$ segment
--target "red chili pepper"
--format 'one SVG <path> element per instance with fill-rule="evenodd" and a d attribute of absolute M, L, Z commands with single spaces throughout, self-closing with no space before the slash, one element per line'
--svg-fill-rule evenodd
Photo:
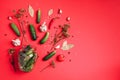
<path fill-rule="evenodd" d="M 50 22 L 49 21 L 48 29 L 51 29 L 51 27 L 55 19 L 56 18 L 52 18 Z"/>
<path fill-rule="evenodd" d="M 49 23 L 48 28 L 49 29 L 51 29 L 51 27 L 53 23 L 56 19 L 59 19 L 59 17 L 54 17 L 56 18 L 52 18 Z"/>

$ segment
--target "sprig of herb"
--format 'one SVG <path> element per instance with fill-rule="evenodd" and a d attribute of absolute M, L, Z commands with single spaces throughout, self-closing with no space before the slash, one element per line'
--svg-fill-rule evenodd
<path fill-rule="evenodd" d="M 70 35 L 68 32 L 69 27 L 70 29 L 70 25 L 69 24 L 65 24 L 62 26 L 61 24 L 59 27 L 61 30 L 59 33 L 56 31 L 54 38 L 52 42 L 53 44 L 51 50 L 55 47 L 56 44 L 62 40 L 67 38 L 71 36 Z"/>
<path fill-rule="evenodd" d="M 44 71 L 46 69 L 51 66 L 51 67 L 55 68 L 55 63 L 56 62 L 52 61 L 48 64 L 50 65 L 48 65 L 41 70 L 40 72 Z"/>
<path fill-rule="evenodd" d="M 13 54 L 10 61 L 10 62 L 15 72 L 16 72 L 15 62 L 14 59 Z"/>
<path fill-rule="evenodd" d="M 23 9 L 19 9 L 14 16 L 14 17 L 18 19 L 24 16 L 24 15 L 26 11 L 26 10 L 22 8 Z"/>
<path fill-rule="evenodd" d="M 24 28 L 24 22 L 23 17 L 25 16 L 26 10 L 22 8 L 22 9 L 17 10 L 14 15 L 14 18 L 17 19 L 18 22 L 22 32 L 22 45 L 23 43 L 23 38 L 27 43 L 28 41 L 25 35 L 26 33 L 25 29 Z"/>
<path fill-rule="evenodd" d="M 14 70 L 15 71 L 16 71 L 14 58 L 15 49 L 14 48 L 10 48 L 8 51 L 8 52 L 10 55 L 11 56 L 9 60 Z"/>

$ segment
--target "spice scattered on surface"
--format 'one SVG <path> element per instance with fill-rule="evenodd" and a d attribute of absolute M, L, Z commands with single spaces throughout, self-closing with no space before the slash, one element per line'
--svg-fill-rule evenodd
<path fill-rule="evenodd" d="M 20 39 L 14 39 L 16 40 L 12 40 L 12 44 L 15 46 L 20 46 L 21 44 L 21 43 Z"/>
<path fill-rule="evenodd" d="M 12 10 L 13 13 L 17 12 L 15 11 L 17 10 Z"/>
<path fill-rule="evenodd" d="M 34 17 L 34 10 L 32 6 L 30 5 L 29 4 L 28 10 L 31 17 Z"/>
<path fill-rule="evenodd" d="M 4 36 L 7 36 L 7 34 L 4 34 Z"/>
<path fill-rule="evenodd" d="M 26 11 L 26 10 L 22 8 L 20 9 L 15 13 L 14 18 L 18 19 L 18 20 L 23 17 Z"/>
<path fill-rule="evenodd" d="M 75 46 L 72 44 L 68 44 L 67 40 L 66 42 L 65 40 L 62 45 L 62 48 L 60 49 L 65 50 L 69 50 Z"/>
<path fill-rule="evenodd" d="M 71 59 L 69 59 L 69 62 L 71 62 Z"/>
<path fill-rule="evenodd" d="M 26 14 L 26 19 L 28 17 Z"/>
<path fill-rule="evenodd" d="M 12 17 L 10 16 L 9 15 L 8 20 L 12 20 Z"/>
<path fill-rule="evenodd" d="M 55 25 L 54 28 L 54 29 L 58 29 Z"/>
<path fill-rule="evenodd" d="M 58 9 L 58 14 L 62 14 L 62 10 L 60 9 Z"/>
<path fill-rule="evenodd" d="M 71 52 L 68 52 L 68 54 L 71 54 Z"/>
<path fill-rule="evenodd" d="M 48 12 L 48 16 L 51 16 L 53 13 L 53 9 L 50 9 Z"/>
<path fill-rule="evenodd" d="M 73 34 L 72 37 L 74 37 Z"/>
<path fill-rule="evenodd" d="M 67 16 L 66 21 L 70 21 L 71 19 L 72 18 L 68 17 Z"/>

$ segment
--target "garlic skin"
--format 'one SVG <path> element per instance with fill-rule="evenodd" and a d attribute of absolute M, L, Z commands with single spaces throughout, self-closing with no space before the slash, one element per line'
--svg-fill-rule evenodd
<path fill-rule="evenodd" d="M 57 49 L 61 48 L 60 47 L 60 45 L 58 45 L 54 48 Z"/>
<path fill-rule="evenodd" d="M 42 32 L 46 32 L 47 30 L 46 22 L 44 22 L 40 27 L 40 31 Z"/>
<path fill-rule="evenodd" d="M 48 16 L 51 16 L 53 13 L 53 9 L 50 9 L 48 12 Z"/>
<path fill-rule="evenodd" d="M 12 44 L 15 46 L 20 46 L 21 44 L 21 43 L 20 39 L 14 39 L 16 40 L 12 40 Z"/>
<path fill-rule="evenodd" d="M 29 4 L 28 10 L 31 17 L 34 17 L 34 10 L 32 6 L 30 5 Z"/>

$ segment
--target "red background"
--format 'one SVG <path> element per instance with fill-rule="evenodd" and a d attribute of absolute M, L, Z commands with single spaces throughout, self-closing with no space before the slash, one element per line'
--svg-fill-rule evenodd
<path fill-rule="evenodd" d="M 118 0 L 88 0 L 90 1 L 84 0 L 0 0 L 0 46 L 1 44 L 0 51 L 0 79 L 3 80 L 120 80 L 120 27 L 120 1 Z M 56 12 L 58 8 L 59 8 L 63 10 L 62 19 L 57 23 L 61 23 L 65 22 L 65 18 L 68 16 L 72 17 L 71 18 L 71 29 L 70 31 L 73 36 L 74 34 L 74 38 L 68 39 L 68 43 L 72 43 L 76 46 L 74 48 L 70 50 L 71 54 L 69 55 L 68 56 L 67 51 L 58 51 L 56 56 L 54 56 L 51 60 L 55 60 L 55 58 L 58 54 L 62 53 L 66 55 L 66 60 L 63 62 L 56 62 L 56 67 L 55 69 L 51 68 L 49 68 L 42 72 L 40 72 L 41 69 L 47 65 L 50 60 L 46 62 L 44 62 L 40 59 L 47 53 L 45 53 L 46 47 L 42 45 L 37 44 L 37 41 L 32 41 L 28 34 L 28 38 L 30 42 L 30 43 L 38 48 L 37 50 L 40 56 L 35 66 L 33 71 L 29 73 L 16 73 L 12 68 L 9 62 L 8 50 L 11 46 L 12 48 L 11 41 L 11 40 L 15 38 L 15 36 L 10 29 L 8 25 L 11 22 L 6 18 L 10 15 L 12 15 L 12 11 L 13 9 L 28 8 L 28 4 L 31 4 L 35 10 L 39 9 L 39 7 L 42 11 L 42 21 L 44 20 L 47 15 L 47 11 L 51 8 L 53 8 Z M 30 18 L 29 20 L 35 25 L 35 19 Z M 38 32 L 38 36 L 42 36 L 42 34 Z M 5 37 L 4 34 L 8 34 Z M 71 59 L 71 62 L 69 62 L 69 59 Z"/>

